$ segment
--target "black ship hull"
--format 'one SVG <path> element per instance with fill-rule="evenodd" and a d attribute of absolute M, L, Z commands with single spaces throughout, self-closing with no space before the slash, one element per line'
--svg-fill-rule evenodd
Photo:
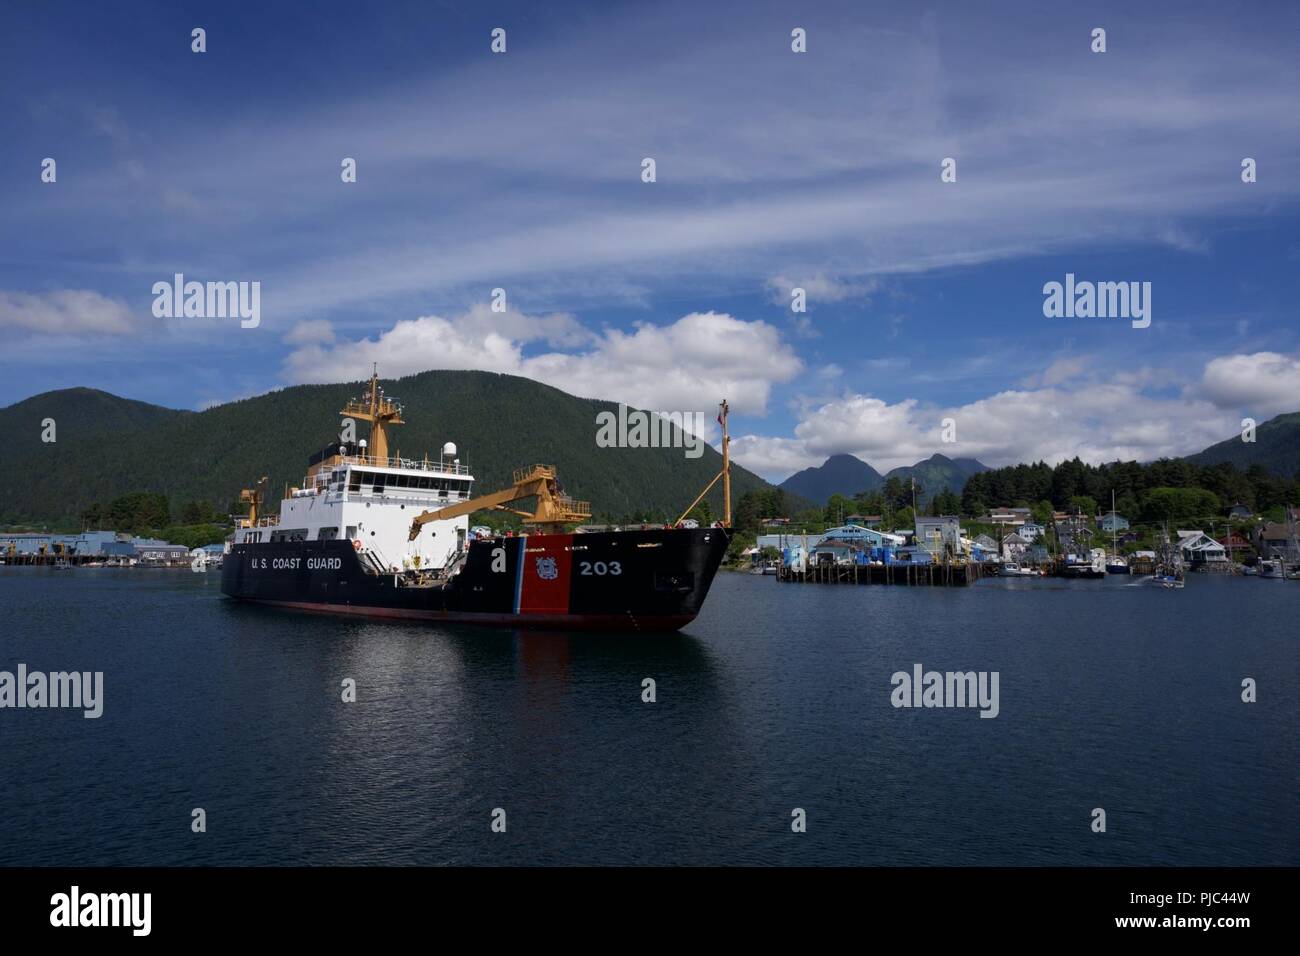
<path fill-rule="evenodd" d="M 528 628 L 639 631 L 674 631 L 697 616 L 730 541 L 725 529 L 705 528 L 508 537 L 471 541 L 462 568 L 444 583 L 418 583 L 408 575 L 369 571 L 364 556 L 347 540 L 235 544 L 222 565 L 222 592 L 232 598 L 312 611 Z"/>

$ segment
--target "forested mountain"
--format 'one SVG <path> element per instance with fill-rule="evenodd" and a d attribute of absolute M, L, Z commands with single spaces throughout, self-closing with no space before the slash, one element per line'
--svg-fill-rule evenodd
<path fill-rule="evenodd" d="M 950 459 L 938 453 L 912 466 L 902 466 L 892 469 L 885 475 L 885 479 L 897 477 L 907 484 L 914 477 L 918 490 L 918 500 L 928 501 L 947 487 L 954 493 L 960 493 L 969 477 L 988 468 L 976 459 Z"/>
<path fill-rule="evenodd" d="M 879 488 L 884 479 L 872 466 L 850 454 L 837 454 L 829 457 L 822 465 L 808 468 L 796 473 L 779 484 L 780 488 L 817 504 L 824 504 L 833 494 L 850 495 Z"/>
<path fill-rule="evenodd" d="M 295 386 L 196 412 L 166 409 L 83 388 L 47 392 L 0 410 L 0 523 L 73 523 L 86 507 L 137 491 L 167 494 L 175 514 L 189 501 L 207 502 L 225 512 L 241 488 L 268 474 L 273 494 L 302 480 L 309 455 L 338 440 L 341 407 L 362 390 L 362 384 Z M 578 398 L 528 379 L 488 372 L 439 370 L 383 383 L 388 394 L 403 401 L 407 424 L 394 429 L 394 448 L 407 457 L 436 454 L 445 442 L 454 441 L 476 477 L 476 489 L 484 493 L 508 485 L 515 467 L 537 462 L 557 465 L 567 493 L 591 500 L 596 516 L 655 519 L 678 516 L 721 467 L 720 455 L 707 445 L 701 458 L 686 458 L 681 448 L 600 448 L 596 442 L 598 412 L 618 410 L 615 403 Z M 733 464 L 734 494 L 772 487 L 757 476 Z M 55 442 L 42 442 L 43 420 L 55 419 Z M 721 483 L 709 497 L 714 516 L 721 514 Z"/>
<path fill-rule="evenodd" d="M 1242 436 L 1238 435 L 1211 446 L 1199 453 L 1187 457 L 1187 461 L 1199 465 L 1210 465 L 1228 461 L 1244 471 L 1255 465 L 1261 466 L 1278 477 L 1292 477 L 1300 470 L 1300 411 L 1278 416 L 1261 424 L 1256 428 L 1253 442 L 1243 441 Z"/>

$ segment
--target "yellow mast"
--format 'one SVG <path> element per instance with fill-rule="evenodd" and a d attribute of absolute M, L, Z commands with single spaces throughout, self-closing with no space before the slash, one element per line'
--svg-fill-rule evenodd
<path fill-rule="evenodd" d="M 724 510 L 723 527 L 731 528 L 731 491 L 729 449 L 730 441 L 728 428 L 729 406 L 725 399 L 721 402 L 720 417 L 723 433 L 722 441 L 724 496 Z"/>
<path fill-rule="evenodd" d="M 720 479 L 723 483 L 724 501 L 724 515 L 720 526 L 727 528 L 731 528 L 731 494 L 729 448 L 730 442 L 728 425 L 729 405 L 725 399 L 721 402 L 718 420 L 722 427 L 722 447 L 723 465 L 721 470 L 711 481 L 675 522 L 674 527 L 680 526 L 693 509 L 709 492 Z"/>
<path fill-rule="evenodd" d="M 388 426 L 403 424 L 400 406 L 384 395 L 378 381 L 376 364 L 366 393 L 359 399 L 351 399 L 339 414 L 345 417 L 370 422 L 369 457 L 372 464 L 386 465 L 389 455 Z"/>

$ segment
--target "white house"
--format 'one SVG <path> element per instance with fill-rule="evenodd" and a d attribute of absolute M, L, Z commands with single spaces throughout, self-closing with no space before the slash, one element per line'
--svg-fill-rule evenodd
<path fill-rule="evenodd" d="M 1008 560 L 1019 562 L 1024 555 L 1030 544 L 1021 534 L 1013 532 L 1004 536 L 1002 543 L 1003 553 Z"/>
<path fill-rule="evenodd" d="M 1016 532 L 1018 534 L 1028 542 L 1032 543 L 1044 534 L 1046 530 L 1044 526 L 1032 521 L 1027 521 L 1019 527 Z"/>
<path fill-rule="evenodd" d="M 1200 530 L 1183 530 L 1178 530 L 1178 548 L 1184 561 L 1191 563 L 1221 563 L 1227 560 L 1224 546 Z"/>

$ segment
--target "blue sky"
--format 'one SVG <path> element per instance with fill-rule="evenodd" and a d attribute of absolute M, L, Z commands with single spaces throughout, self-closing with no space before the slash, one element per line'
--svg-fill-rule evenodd
<path fill-rule="evenodd" d="M 484 368 L 526 375 L 575 393 L 666 411 L 709 410 L 724 393 L 732 401 L 738 460 L 776 480 L 835 452 L 854 452 L 882 469 L 940 452 L 997 464 L 1080 455 L 1090 461 L 1187 453 L 1237 432 L 1241 419 L 1300 409 L 1300 207 L 1300 13 L 1294 4 L 815 4 L 744 4 L 135 3 L 118 6 L 54 2 L 7 10 L 0 38 L 0 404 L 76 384 L 176 407 L 197 408 L 299 382 L 360 379 L 375 360 L 386 377 L 432 368 Z M 151 287 L 179 272 L 196 281 L 260 281 L 261 323 L 252 330 L 226 319 L 156 319 Z M 1137 330 L 1125 319 L 1045 318 L 1042 286 L 1069 273 L 1082 280 L 1151 282 L 1152 326 Z M 807 290 L 808 312 L 791 313 L 789 289 Z M 492 28 L 506 29 L 507 53 L 489 51 Z M 1258 182 L 1241 182 L 1242 158 L 1257 160 Z M 57 183 L 40 182 L 43 158 L 57 160 Z M 192 28 L 207 30 L 207 53 L 191 52 Z M 807 53 L 791 52 L 792 28 L 807 30 Z M 957 159 L 957 182 L 940 182 L 943 158 Z M 1090 52 L 1092 28 L 1106 29 L 1107 52 Z M 342 158 L 357 160 L 357 182 L 340 181 Z M 492 288 L 505 288 L 508 312 L 489 309 Z M 641 182 L 643 158 L 655 158 L 657 182 Z M 942 419 L 956 422 L 956 443 L 941 441 Z"/>

